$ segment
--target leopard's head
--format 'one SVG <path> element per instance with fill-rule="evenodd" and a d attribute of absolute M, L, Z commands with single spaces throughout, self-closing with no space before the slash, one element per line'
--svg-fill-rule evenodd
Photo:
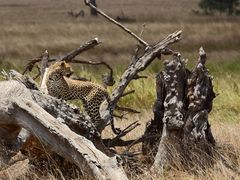
<path fill-rule="evenodd" d="M 51 80 L 57 80 L 64 76 L 69 77 L 73 74 L 73 71 L 70 65 L 64 61 L 59 61 L 61 62 L 57 62 L 53 64 L 49 67 L 48 73 L 50 81 Z"/>

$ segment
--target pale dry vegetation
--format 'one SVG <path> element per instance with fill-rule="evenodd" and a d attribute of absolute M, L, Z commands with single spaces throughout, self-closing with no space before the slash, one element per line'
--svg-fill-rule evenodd
<path fill-rule="evenodd" d="M 180 51 L 184 57 L 189 59 L 189 67 L 197 58 L 196 53 L 200 46 L 204 47 L 208 54 L 208 66 L 215 78 L 214 83 L 215 91 L 220 95 L 215 99 L 213 110 L 210 115 L 214 136 L 221 147 L 227 147 L 223 150 L 226 155 L 235 152 L 235 156 L 240 156 L 240 69 L 240 17 L 224 17 L 218 16 L 214 17 L 198 16 L 191 11 L 197 8 L 197 0 L 121 0 L 98 0 L 99 7 L 114 17 L 123 15 L 133 18 L 137 22 L 124 24 L 135 32 L 140 33 L 143 22 L 146 26 L 142 37 L 147 41 L 153 43 L 159 40 L 171 32 L 179 29 L 183 29 L 184 35 L 183 40 L 173 48 Z M 67 52 L 93 37 L 98 37 L 104 44 L 84 54 L 81 59 L 103 60 L 108 62 L 114 66 L 116 79 L 120 76 L 124 66 L 130 59 L 136 45 L 136 42 L 123 32 L 100 17 L 93 19 L 88 16 L 88 9 L 84 6 L 83 1 L 69 0 L 24 0 L 20 1 L 14 0 L 0 1 L 0 67 L 7 69 L 14 68 L 21 71 L 28 59 L 39 56 L 46 49 L 53 55 Z M 125 119 L 117 121 L 117 126 L 124 127 L 132 121 L 138 120 L 142 125 L 137 129 L 126 137 L 129 138 L 135 138 L 143 134 L 146 122 L 152 118 L 151 108 L 155 98 L 155 86 L 154 73 L 159 72 L 162 66 L 162 61 L 157 61 L 143 74 L 148 76 L 148 80 L 142 79 L 130 84 L 129 89 L 136 89 L 136 94 L 126 97 L 121 103 L 131 107 L 136 107 L 143 112 L 139 115 L 130 115 Z M 212 179 L 239 179 L 240 177 L 220 163 L 216 163 L 216 166 L 212 169 L 208 169 L 197 174 L 190 174 L 179 169 L 174 170 L 164 174 L 164 177 L 156 177 L 147 173 L 143 175 L 132 174 L 132 179 Z M 100 76 L 104 69 L 97 70 L 93 68 L 77 66 L 76 71 L 83 76 L 91 77 L 91 79 L 99 80 Z M 68 10 L 78 11 L 82 9 L 87 13 L 85 18 L 74 18 L 67 15 Z M 51 172 L 45 176 L 49 179 L 54 179 Z M 38 175 L 31 172 L 30 174 L 38 179 Z M 140 147 L 135 147 L 135 151 L 140 151 Z M 108 129 L 105 134 L 109 135 Z M 229 144 L 232 148 L 227 148 Z M 60 173 L 59 178 L 63 178 Z M 237 163 L 240 164 L 239 158 Z M 97 75 L 93 73 L 97 71 Z M 147 167 L 139 167 L 143 169 Z"/>
<path fill-rule="evenodd" d="M 13 0 L 6 2 L 2 0 L 0 2 L 0 14 L 1 28 L 0 37 L 1 41 L 0 48 L 0 54 L 1 60 L 8 60 L 14 64 L 39 55 L 43 50 L 48 49 L 50 54 L 57 54 L 69 51 L 85 41 L 93 37 L 98 36 L 103 43 L 100 48 L 97 48 L 83 56 L 88 59 L 103 59 L 114 64 L 117 62 L 128 62 L 134 50 L 136 43 L 134 40 L 116 27 L 100 17 L 95 19 L 89 17 L 87 14 L 85 18 L 74 18 L 67 15 L 67 12 L 71 10 L 77 11 L 84 9 L 88 14 L 88 9 L 84 5 L 82 1 L 77 1 L 73 0 L 67 1 L 46 0 L 42 1 L 32 0 L 25 0 L 20 2 Z M 200 45 L 204 46 L 208 51 L 208 55 L 212 61 L 226 61 L 239 59 L 240 55 L 239 49 L 240 43 L 239 27 L 240 29 L 239 17 L 214 17 L 198 16 L 191 12 L 192 9 L 197 9 L 197 0 L 185 1 L 168 1 L 164 0 L 138 1 L 113 1 L 99 0 L 99 6 L 114 17 L 121 16 L 121 11 L 124 11 L 125 16 L 132 17 L 138 21 L 134 23 L 126 23 L 127 26 L 139 34 L 142 28 L 142 24 L 145 23 L 146 27 L 142 36 L 147 41 L 153 44 L 157 41 L 164 37 L 170 32 L 180 29 L 184 30 L 184 37 L 181 43 L 177 45 L 177 49 L 190 59 L 194 57 Z"/>

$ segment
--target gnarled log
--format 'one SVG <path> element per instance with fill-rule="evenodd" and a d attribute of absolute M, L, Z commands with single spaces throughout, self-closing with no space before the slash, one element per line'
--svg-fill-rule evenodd
<path fill-rule="evenodd" d="M 79 122 L 79 124 L 85 121 L 86 123 L 86 119 L 82 119 L 82 122 L 74 118 L 74 114 L 67 117 L 64 114 L 62 118 L 55 118 L 42 108 L 47 104 L 61 106 L 61 104 L 57 104 L 54 98 L 26 88 L 24 85 L 16 81 L 4 81 L 0 83 L 1 90 L 0 97 L 0 124 L 1 128 L 0 131 L 3 139 L 8 135 L 13 134 L 11 139 L 13 143 L 22 127 L 29 131 L 33 135 L 39 139 L 42 143 L 54 152 L 60 155 L 66 159 L 76 164 L 80 168 L 97 179 L 127 179 L 127 178 L 121 166 L 121 160 L 117 156 L 109 157 L 94 146 L 92 142 L 80 135 L 72 131 L 66 124 L 65 118 L 70 118 L 69 121 L 74 123 Z M 87 134 L 95 134 L 95 130 L 91 133 L 89 129 L 93 128 L 90 123 L 83 124 L 79 126 L 80 130 L 87 130 Z M 48 96 L 51 103 L 44 103 L 44 102 Z M 7 127 L 15 127 L 14 131 L 13 131 Z M 54 109 L 50 112 L 54 115 L 55 110 Z M 68 105 L 67 110 L 71 109 Z M 71 112 L 75 112 L 73 108 Z M 51 110 L 49 109 L 45 107 L 45 109 Z M 82 131 L 81 134 L 85 134 Z M 42 101 L 38 101 L 42 99 Z M 71 120 L 75 119 L 75 121 Z"/>

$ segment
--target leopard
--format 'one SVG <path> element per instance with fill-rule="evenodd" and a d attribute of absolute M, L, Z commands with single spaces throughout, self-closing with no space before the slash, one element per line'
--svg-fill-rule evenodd
<path fill-rule="evenodd" d="M 69 77 L 73 74 L 73 70 L 70 64 L 69 64 L 64 61 L 59 61 L 49 66 L 47 73 L 46 79 L 46 83 L 48 94 L 57 98 L 65 100 L 73 100 L 78 99 L 82 101 L 84 110 L 94 123 L 101 124 L 101 118 L 99 110 L 101 105 L 103 101 L 109 99 L 109 95 L 106 88 L 105 88 L 100 84 L 89 81 L 77 80 L 72 79 Z"/>

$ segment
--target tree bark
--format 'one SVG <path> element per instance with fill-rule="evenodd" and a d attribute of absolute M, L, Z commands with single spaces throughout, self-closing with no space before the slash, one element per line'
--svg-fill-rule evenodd
<path fill-rule="evenodd" d="M 200 48 L 199 59 L 196 66 L 191 73 L 185 67 L 185 61 L 178 52 L 174 54 L 172 60 L 165 61 L 164 66 L 164 70 L 157 75 L 156 85 L 157 95 L 157 99 L 154 105 L 154 118 L 148 125 L 144 135 L 159 134 L 162 138 L 153 138 L 143 143 L 143 152 L 148 153 L 149 149 L 153 150 L 153 155 L 155 156 L 152 170 L 162 173 L 166 169 L 179 163 L 185 166 L 182 167 L 189 168 L 201 164 L 202 166 L 211 164 L 211 160 L 213 156 L 213 152 L 215 141 L 211 132 L 210 125 L 208 121 L 208 114 L 211 110 L 212 106 L 212 102 L 215 96 L 211 80 L 209 73 L 205 67 L 206 58 L 206 54 L 202 48 Z M 195 153 L 199 154 L 198 158 L 194 158 Z"/>
<path fill-rule="evenodd" d="M 100 128 L 98 129 L 102 129 L 105 128 L 108 123 L 112 121 L 112 115 L 113 111 L 116 107 L 117 103 L 124 93 L 125 90 L 129 83 L 137 76 L 139 72 L 144 71 L 151 63 L 154 59 L 160 56 L 163 51 L 167 48 L 167 46 L 176 42 L 179 41 L 182 33 L 182 31 L 178 31 L 169 35 L 164 39 L 163 40 L 152 47 L 147 47 L 141 57 L 137 57 L 137 56 L 134 58 L 129 66 L 123 74 L 120 79 L 117 86 L 113 91 L 110 96 L 110 99 L 103 102 L 100 108 L 100 113 L 103 120 L 103 121 Z"/>
<path fill-rule="evenodd" d="M 40 92 L 32 91 L 28 89 L 21 83 L 14 81 L 6 81 L 4 82 L 0 82 L 1 91 L 0 100 L 0 134 L 3 139 L 12 135 L 10 140 L 15 141 L 21 129 L 24 128 L 41 141 L 49 149 L 75 164 L 80 168 L 90 174 L 96 179 L 127 179 L 127 178 L 121 166 L 121 159 L 116 156 L 109 157 L 95 147 L 91 141 L 80 135 L 85 133 L 81 130 L 86 130 L 90 139 L 97 132 L 84 118 L 82 122 L 77 119 L 72 114 L 69 119 L 65 115 L 60 113 L 59 118 L 54 118 L 56 110 L 53 109 L 51 112 L 53 116 L 43 109 L 45 103 L 46 97 L 49 97 L 49 101 L 53 101 L 47 105 L 46 109 L 51 108 L 51 103 L 53 106 L 55 99 L 49 96 L 41 94 Z M 70 129 L 66 124 L 78 123 L 79 128 L 73 129 L 80 133 L 78 134 Z M 72 110 L 69 106 L 65 111 Z M 33 101 L 36 97 L 37 101 Z M 60 111 L 61 108 L 56 108 Z M 94 130 L 92 133 L 90 129 Z M 58 104 L 57 107 L 62 105 Z M 64 116 L 61 119 L 60 116 Z M 14 128 L 9 128 L 10 127 L 16 127 Z M 73 113 L 74 109 L 72 109 Z"/>

